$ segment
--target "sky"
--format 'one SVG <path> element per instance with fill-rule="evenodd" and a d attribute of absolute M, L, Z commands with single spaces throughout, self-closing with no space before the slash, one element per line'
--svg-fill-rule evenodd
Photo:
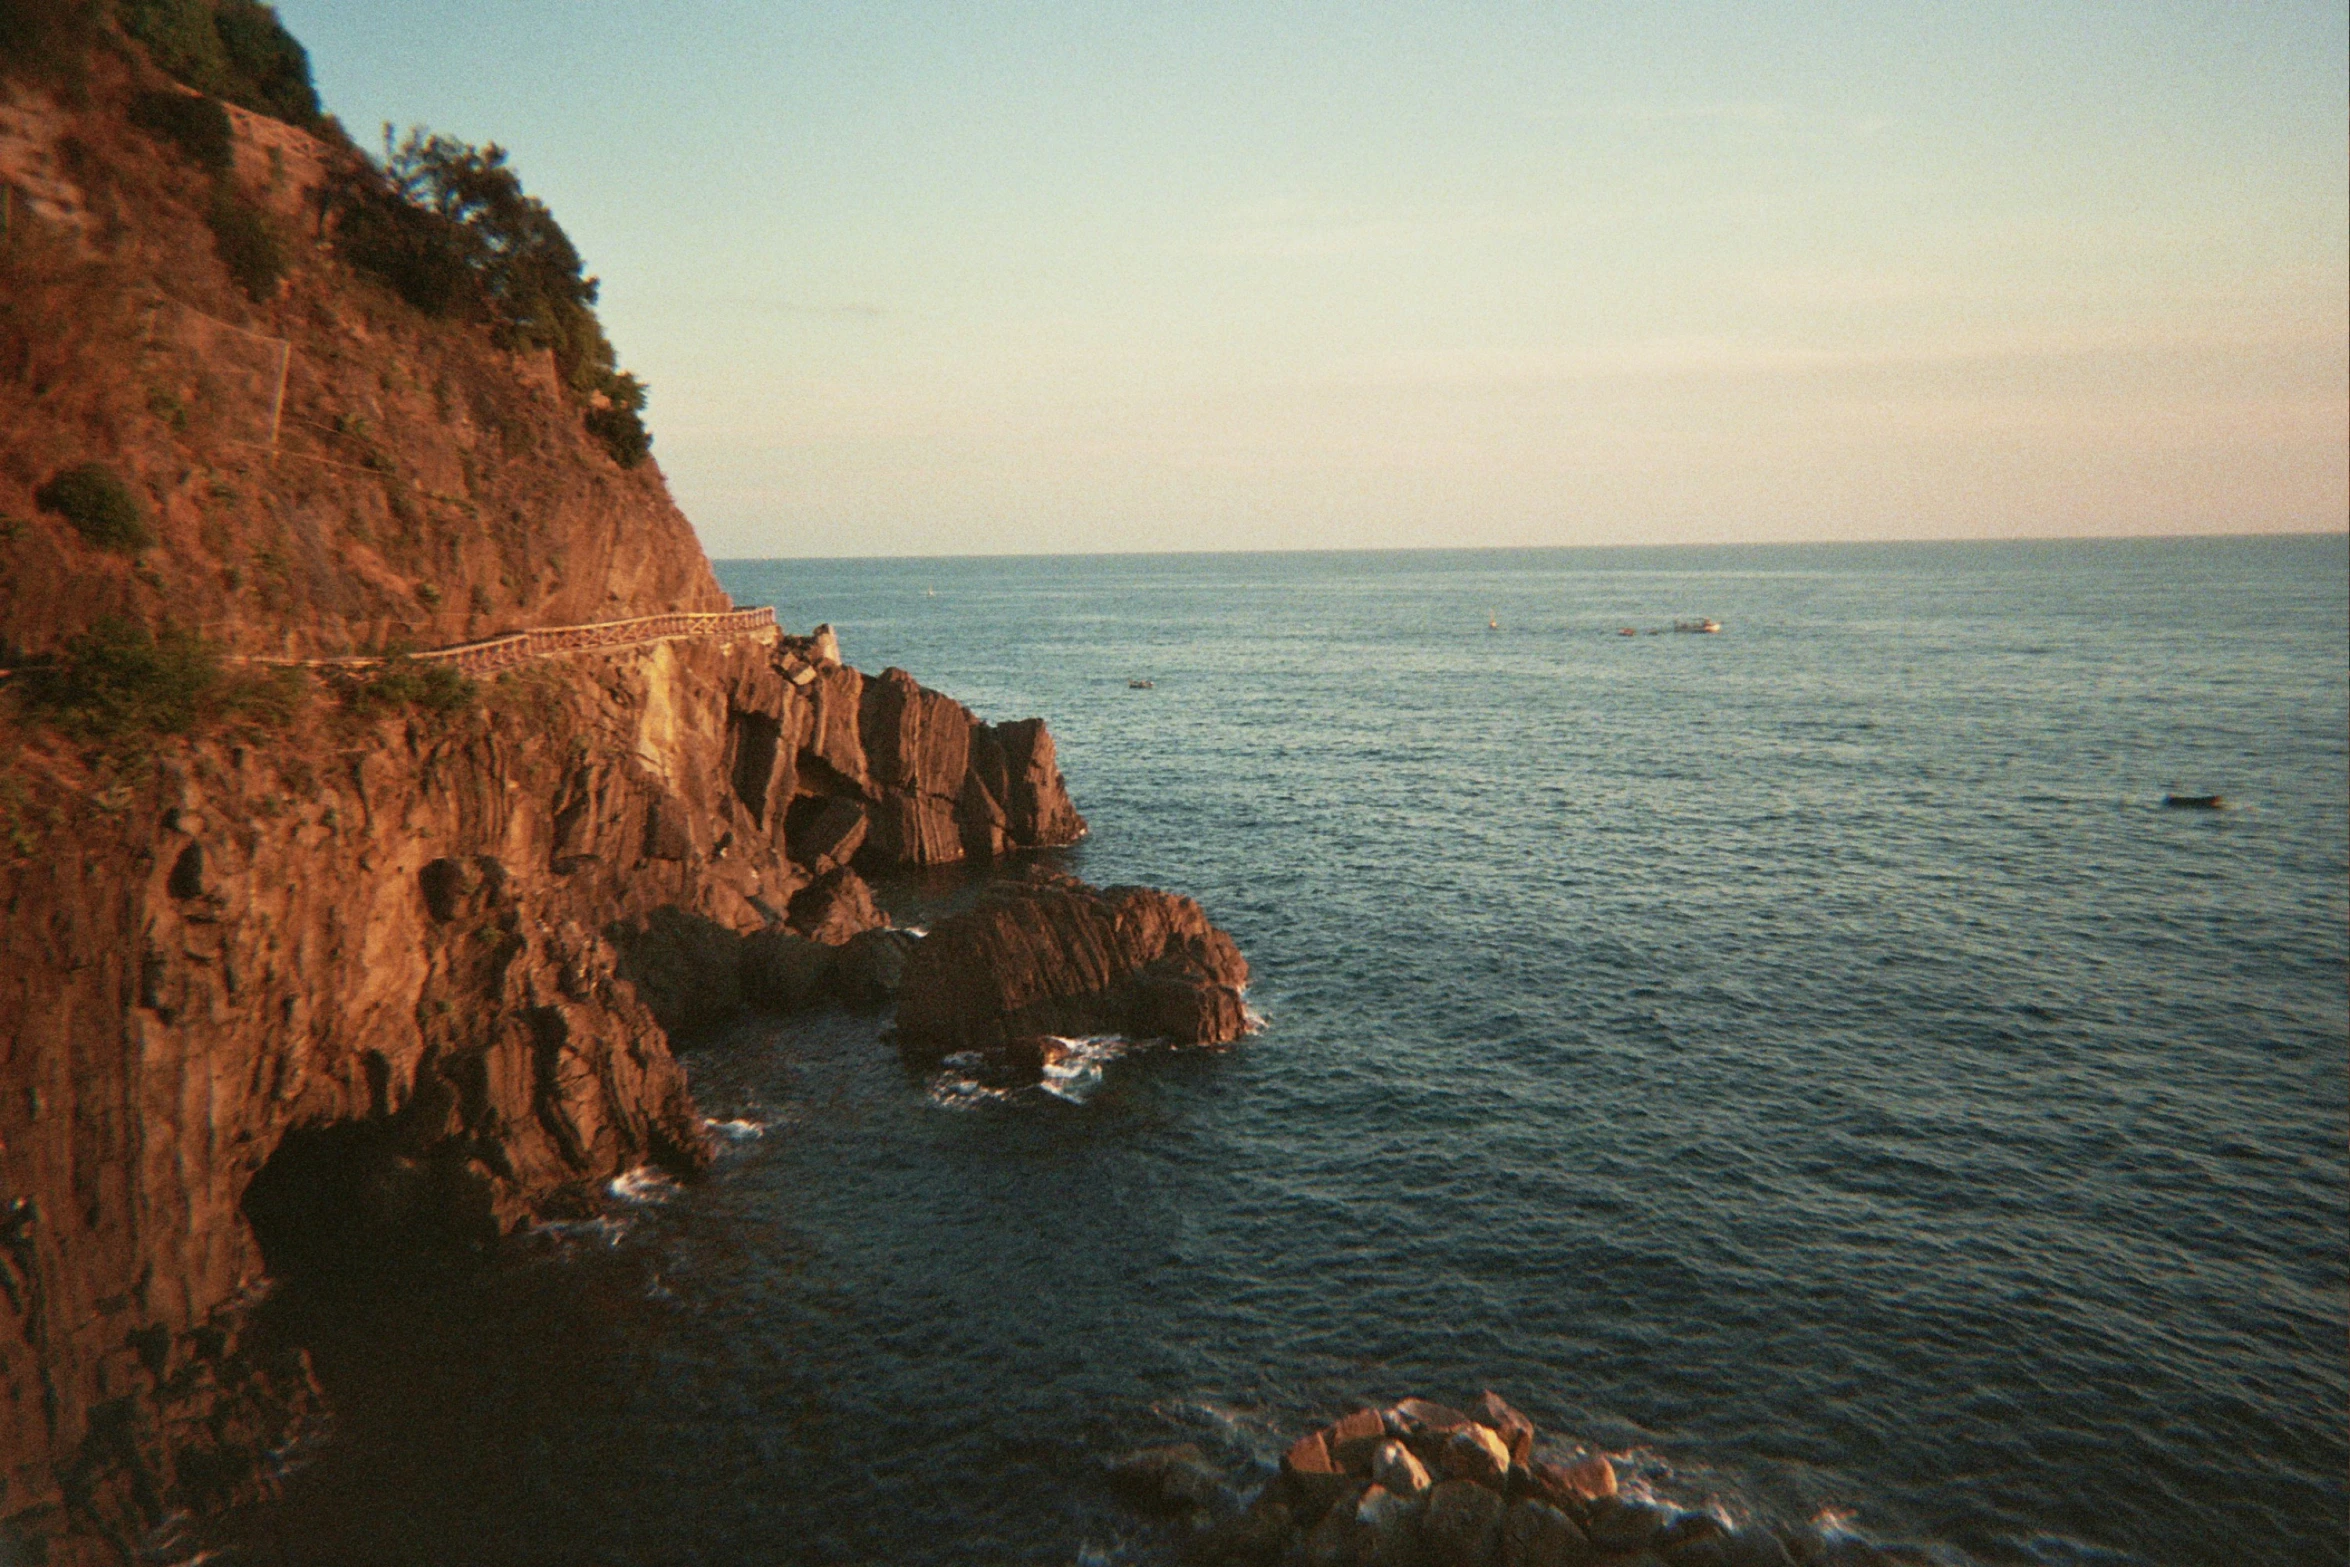
<path fill-rule="evenodd" d="M 721 557 L 1636 544 L 2334 530 L 2350 515 L 2350 19 L 2343 3 L 1503 4 L 756 3 L 752 0 L 281 0 L 328 106 L 367 145 L 387 120 L 501 144 L 587 257 L 622 364 L 650 383 L 655 455 L 710 552 Z"/>

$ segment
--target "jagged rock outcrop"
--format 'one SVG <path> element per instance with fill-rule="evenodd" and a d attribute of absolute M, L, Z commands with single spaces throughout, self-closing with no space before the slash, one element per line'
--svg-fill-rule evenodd
<path fill-rule="evenodd" d="M 868 760 L 857 707 L 828 713 L 809 692 L 856 677 L 843 667 L 796 685 L 810 643 L 773 637 L 571 655 L 492 682 L 473 711 L 361 720 L 320 691 L 293 728 L 166 742 L 130 769 L 15 722 L 0 722 L 14 764 L 0 788 L 0 911 L 0 1204 L 13 1203 L 19 1233 L 0 1259 L 0 1458 L 20 1531 L 44 1508 L 123 1541 L 186 1488 L 163 1413 L 189 1377 L 217 1366 L 241 1296 L 324 1235 L 406 1244 L 477 1244 L 640 1161 L 691 1170 L 704 1158 L 699 1126 L 665 1029 L 711 1023 L 741 1001 L 879 1000 L 906 959 L 856 870 L 830 863 L 839 840 L 796 860 L 789 789 L 816 789 L 814 819 L 929 789 L 940 773 Z M 982 728 L 955 704 L 913 686 L 937 758 L 946 725 Z M 1021 821 L 1075 821 L 1055 773 L 1046 798 L 1010 791 Z M 911 845 L 901 859 L 862 849 L 868 868 L 918 864 Z"/>
<path fill-rule="evenodd" d="M 1028 1035 L 1120 1033 L 1186 1044 L 1214 1044 L 1240 1038 L 1248 1025 L 1242 998 L 1249 967 L 1233 942 L 1189 897 L 1141 887 L 1093 888 L 1071 877 L 1032 869 L 1028 876 L 990 887 L 974 908 L 939 921 L 908 957 L 895 1023 L 901 1048 L 912 1059 L 933 1061 L 963 1050 L 998 1050 Z"/>

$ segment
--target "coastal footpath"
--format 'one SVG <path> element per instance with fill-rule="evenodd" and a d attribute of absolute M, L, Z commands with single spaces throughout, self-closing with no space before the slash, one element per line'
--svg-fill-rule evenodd
<path fill-rule="evenodd" d="M 905 959 L 864 877 L 1067 844 L 1084 835 L 1041 721 L 990 724 L 899 670 L 861 674 L 826 630 L 795 637 L 729 603 L 647 451 L 642 388 L 617 367 L 575 252 L 490 150 L 434 142 L 373 164 L 319 110 L 298 45 L 280 32 L 212 35 L 204 0 L 139 9 L 39 0 L 0 17 L 0 1035 L 0 1554 L 63 1564 L 136 1559 L 166 1521 L 254 1496 L 323 1399 L 300 1353 L 248 1350 L 242 1328 L 273 1275 L 340 1258 L 475 1254 L 522 1225 L 591 1210 L 603 1182 L 646 1162 L 690 1175 L 710 1157 L 671 1039 L 745 1005 L 888 993 Z M 459 176 L 496 199 L 455 220 L 428 198 Z"/>

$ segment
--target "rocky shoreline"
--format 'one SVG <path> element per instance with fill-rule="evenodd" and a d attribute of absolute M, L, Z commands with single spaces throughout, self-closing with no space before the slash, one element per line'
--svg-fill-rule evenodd
<path fill-rule="evenodd" d="M 1466 1412 L 1414 1396 L 1384 1408 L 1360 1408 L 1296 1438 L 1282 1455 L 1278 1473 L 1244 1502 L 1196 1444 L 1142 1448 L 1110 1463 L 1106 1480 L 1133 1508 L 1168 1521 L 1178 1534 L 1184 1559 L 1201 1567 L 1868 1567 L 1927 1562 L 1927 1557 L 1812 1528 L 1733 1527 L 1714 1512 L 1672 1508 L 1625 1490 L 1608 1455 L 1543 1439 L 1532 1421 L 1490 1389 Z"/>

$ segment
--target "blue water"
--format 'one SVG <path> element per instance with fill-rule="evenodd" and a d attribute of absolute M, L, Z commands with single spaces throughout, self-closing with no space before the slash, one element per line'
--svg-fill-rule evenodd
<path fill-rule="evenodd" d="M 993 720 L 1044 714 L 1093 837 L 1066 862 L 1094 882 L 1140 880 L 1193 892 L 1250 956 L 1265 1031 L 1228 1052 L 1112 1059 L 1089 1097 L 953 1102 L 898 1066 L 869 1017 L 747 1023 L 690 1058 L 704 1111 L 749 1122 L 709 1184 L 626 1209 L 627 1231 L 395 1306 L 318 1351 L 346 1423 L 253 1538 L 377 1560 L 1050 1563 L 1172 1558 L 1093 1478 L 1099 1457 L 1145 1441 L 1203 1440 L 1244 1479 L 1303 1421 L 1367 1400 L 1501 1390 L 1546 1428 L 1608 1446 L 1658 1495 L 1786 1524 L 1825 1519 L 1947 1562 L 2221 1564 L 2350 1560 L 2350 1014 L 2350 556 L 2332 539 L 724 564 L 724 585 L 800 630 L 828 619 L 862 668 L 899 664 Z M 955 894 L 951 882 L 889 889 L 908 918 Z M 1616 636 L 1703 613 L 1721 636 Z M 2163 810 L 2171 788 L 2229 797 L 2221 813 Z"/>

